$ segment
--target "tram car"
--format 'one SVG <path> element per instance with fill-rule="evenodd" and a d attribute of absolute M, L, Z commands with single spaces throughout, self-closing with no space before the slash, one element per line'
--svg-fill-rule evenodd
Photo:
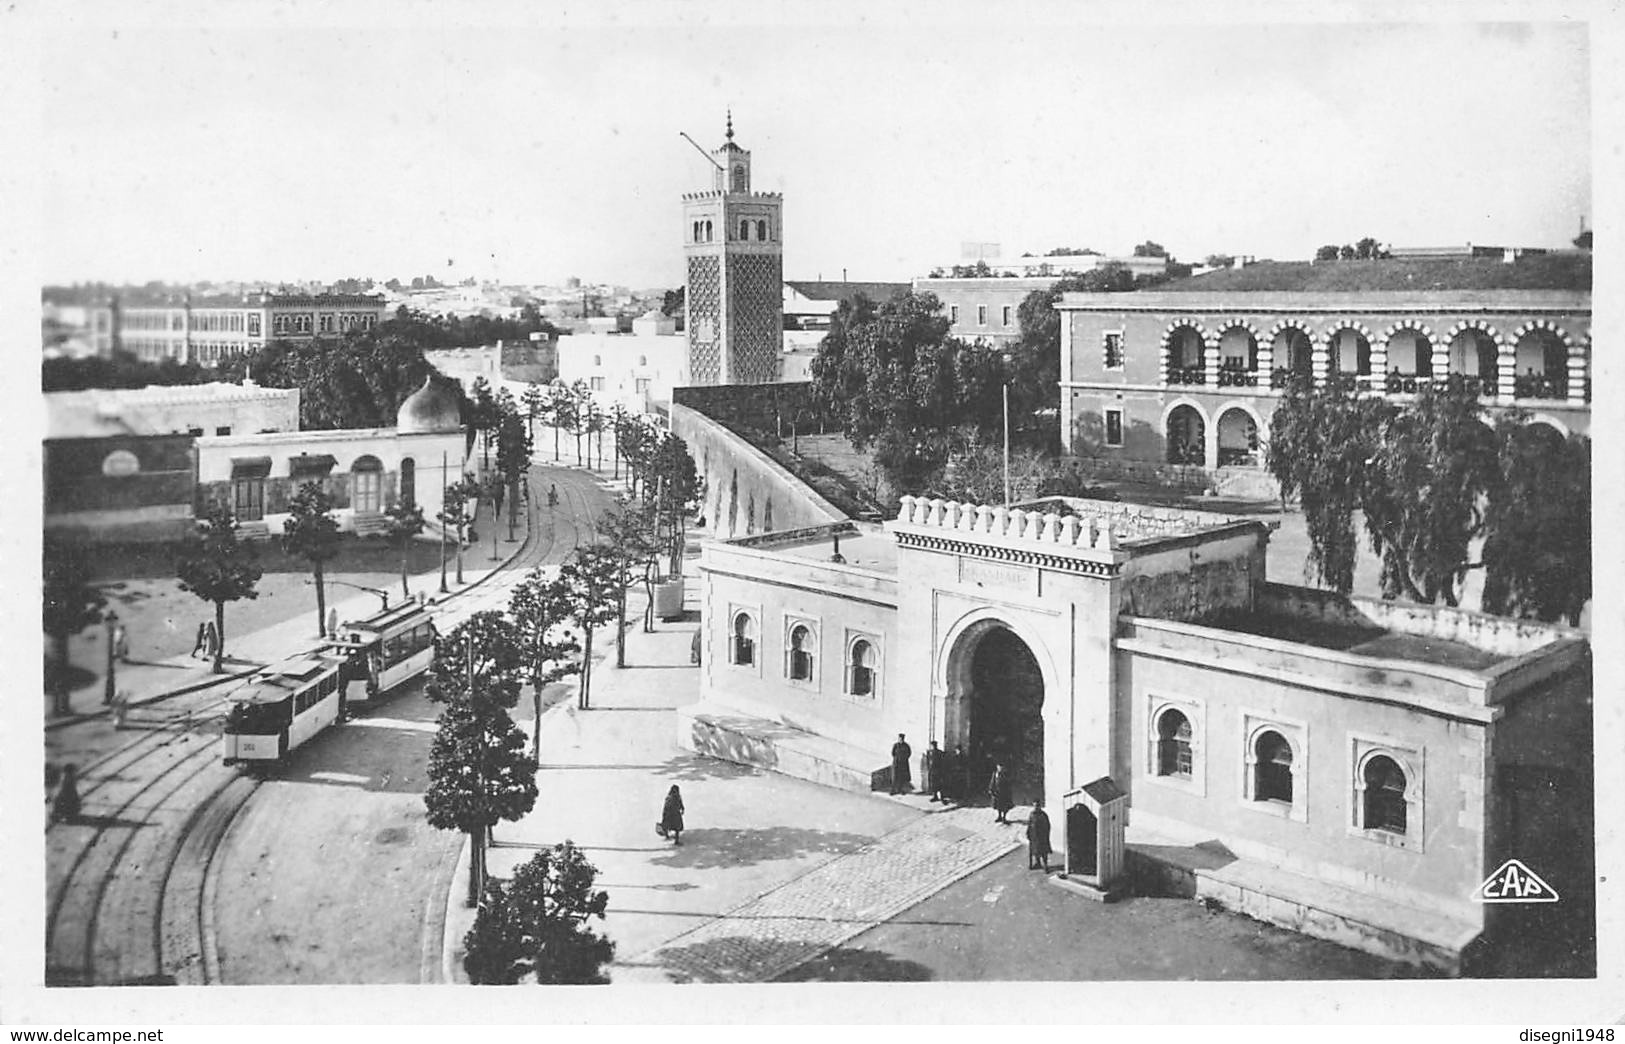
<path fill-rule="evenodd" d="M 394 609 L 387 609 L 363 620 L 342 623 L 326 645 L 347 658 L 350 665 L 346 682 L 345 700 L 348 711 L 376 706 L 380 698 L 429 669 L 433 661 L 435 630 L 430 613 L 419 604 L 410 602 Z"/>
<path fill-rule="evenodd" d="M 227 714 L 223 731 L 223 763 L 267 766 L 284 762 L 288 754 L 340 719 L 344 710 L 344 677 L 347 672 L 347 659 L 336 654 L 306 653 L 257 671 L 233 693 L 233 707 Z"/>

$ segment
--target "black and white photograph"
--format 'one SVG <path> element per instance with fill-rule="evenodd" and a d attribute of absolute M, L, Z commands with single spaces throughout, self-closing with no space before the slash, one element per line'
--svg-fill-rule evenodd
<path fill-rule="evenodd" d="M 39 706 L 15 692 L 4 713 L 0 1023 L 20 1028 L 427 1024 L 432 1023 L 1487 1023 L 1594 1028 L 1625 1021 L 1625 923 L 1618 643 L 1619 490 L 1606 410 L 1618 369 L 1593 344 L 1594 236 L 1619 220 L 1622 13 L 1616 5 L 745 3 L 151 2 L 17 2 L 0 15 L 7 195 L 20 221 L 0 252 L 17 380 L 6 491 L 16 670 L 36 655 L 21 618 L 40 588 Z"/>

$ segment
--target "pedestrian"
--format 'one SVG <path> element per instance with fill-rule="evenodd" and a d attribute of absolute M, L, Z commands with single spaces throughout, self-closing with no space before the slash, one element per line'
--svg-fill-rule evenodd
<path fill-rule="evenodd" d="M 119 662 L 128 662 L 129 648 L 127 630 L 124 624 L 120 622 L 113 628 L 115 653 Z"/>
<path fill-rule="evenodd" d="M 118 689 L 111 704 L 111 716 L 115 731 L 124 729 L 126 722 L 130 695 L 127 689 Z"/>
<path fill-rule="evenodd" d="M 194 646 L 190 654 L 191 657 L 195 658 L 203 654 L 207 647 L 207 621 L 198 624 Z"/>
<path fill-rule="evenodd" d="M 78 821 L 81 810 L 80 796 L 77 789 L 76 766 L 72 763 L 68 763 L 63 768 L 55 800 L 52 807 L 51 820 L 55 822 L 74 823 Z"/>
<path fill-rule="evenodd" d="M 214 659 L 220 650 L 220 637 L 217 625 L 211 620 L 206 623 L 205 646 L 205 659 Z"/>
<path fill-rule="evenodd" d="M 930 740 L 927 751 L 922 755 L 921 772 L 921 792 L 928 794 L 932 803 L 944 800 L 943 795 L 945 787 L 945 773 L 944 754 L 939 748 L 937 741 Z"/>
<path fill-rule="evenodd" d="M 680 835 L 684 827 L 684 815 L 685 809 L 678 785 L 672 784 L 664 800 L 661 821 L 656 825 L 661 836 L 670 836 L 675 845 L 680 845 Z"/>
<path fill-rule="evenodd" d="M 899 732 L 897 741 L 891 749 L 892 766 L 891 771 L 891 794 L 896 795 L 904 793 L 911 789 L 911 777 L 909 763 L 912 751 L 903 734 Z"/>
<path fill-rule="evenodd" d="M 692 665 L 700 665 L 702 656 L 702 648 L 703 642 L 701 629 L 696 629 L 691 640 L 690 661 Z"/>
<path fill-rule="evenodd" d="M 1036 798 L 1026 826 L 1029 854 L 1029 870 L 1041 867 L 1047 874 L 1049 870 L 1048 859 L 1051 852 L 1050 835 L 1050 822 L 1041 805 L 1041 800 Z"/>
<path fill-rule="evenodd" d="M 338 638 L 338 620 L 336 608 L 330 608 L 327 617 L 327 633 L 330 638 Z"/>
<path fill-rule="evenodd" d="M 556 484 L 550 484 L 548 496 L 548 506 L 551 508 L 557 506 L 559 500 L 556 488 Z"/>
<path fill-rule="evenodd" d="M 996 822 L 1008 823 L 1007 813 L 1013 807 L 1012 782 L 1003 763 L 999 762 L 995 766 L 988 785 L 988 793 L 992 804 L 996 812 Z"/>
<path fill-rule="evenodd" d="M 970 760 L 962 744 L 957 744 L 949 757 L 949 767 L 948 772 L 951 791 L 949 796 L 957 803 L 964 803 L 971 792 L 969 784 L 969 776 L 971 769 Z"/>

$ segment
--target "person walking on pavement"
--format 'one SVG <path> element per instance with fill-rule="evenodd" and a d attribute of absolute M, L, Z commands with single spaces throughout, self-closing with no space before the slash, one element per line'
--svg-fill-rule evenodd
<path fill-rule="evenodd" d="M 664 801 L 660 825 L 662 835 L 671 837 L 675 845 L 680 845 L 680 834 L 684 828 L 684 815 L 685 809 L 679 787 L 675 784 L 670 787 Z"/>
<path fill-rule="evenodd" d="M 890 794 L 895 795 L 905 793 L 911 789 L 911 777 L 909 763 L 912 751 L 903 734 L 899 732 L 897 741 L 891 749 L 892 766 Z"/>
<path fill-rule="evenodd" d="M 988 785 L 988 793 L 992 804 L 996 812 L 996 822 L 1008 823 L 1007 813 L 1013 806 L 1013 785 L 1004 764 L 1001 762 L 996 764 Z"/>
<path fill-rule="evenodd" d="M 51 818 L 52 822 L 74 823 L 78 821 L 81 810 L 80 797 L 77 788 L 77 769 L 73 763 L 68 763 L 63 768 L 55 800 L 52 805 Z"/>
<path fill-rule="evenodd" d="M 204 658 L 213 660 L 219 648 L 220 638 L 218 629 L 214 621 L 208 621 L 206 625 Z"/>
<path fill-rule="evenodd" d="M 330 608 L 327 617 L 327 632 L 329 638 L 338 638 L 338 620 L 336 608 Z"/>
<path fill-rule="evenodd" d="M 1049 870 L 1048 859 L 1051 852 L 1050 835 L 1050 822 L 1041 805 L 1041 799 L 1036 799 L 1027 823 L 1026 830 L 1029 853 L 1029 870 L 1041 867 L 1047 874 Z"/>
<path fill-rule="evenodd" d="M 930 740 L 927 751 L 922 755 L 921 772 L 921 792 L 929 795 L 932 803 L 944 800 L 943 795 L 945 788 L 944 754 L 939 748 L 937 741 Z"/>
<path fill-rule="evenodd" d="M 193 649 L 189 655 L 193 658 L 195 658 L 203 654 L 207 644 L 207 622 L 200 622 L 198 625 Z"/>
<path fill-rule="evenodd" d="M 114 627 L 114 644 L 116 657 L 121 662 L 128 662 L 129 650 L 127 630 L 124 624 L 120 622 Z"/>

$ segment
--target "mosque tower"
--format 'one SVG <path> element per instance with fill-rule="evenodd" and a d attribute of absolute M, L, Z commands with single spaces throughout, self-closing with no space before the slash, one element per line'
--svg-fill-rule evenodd
<path fill-rule="evenodd" d="M 712 189 L 683 195 L 686 272 L 686 323 L 690 380 L 697 385 L 768 383 L 778 379 L 783 328 L 781 195 L 751 191 L 751 153 L 735 143 L 730 110 L 725 143 L 709 154 L 715 166 Z"/>

